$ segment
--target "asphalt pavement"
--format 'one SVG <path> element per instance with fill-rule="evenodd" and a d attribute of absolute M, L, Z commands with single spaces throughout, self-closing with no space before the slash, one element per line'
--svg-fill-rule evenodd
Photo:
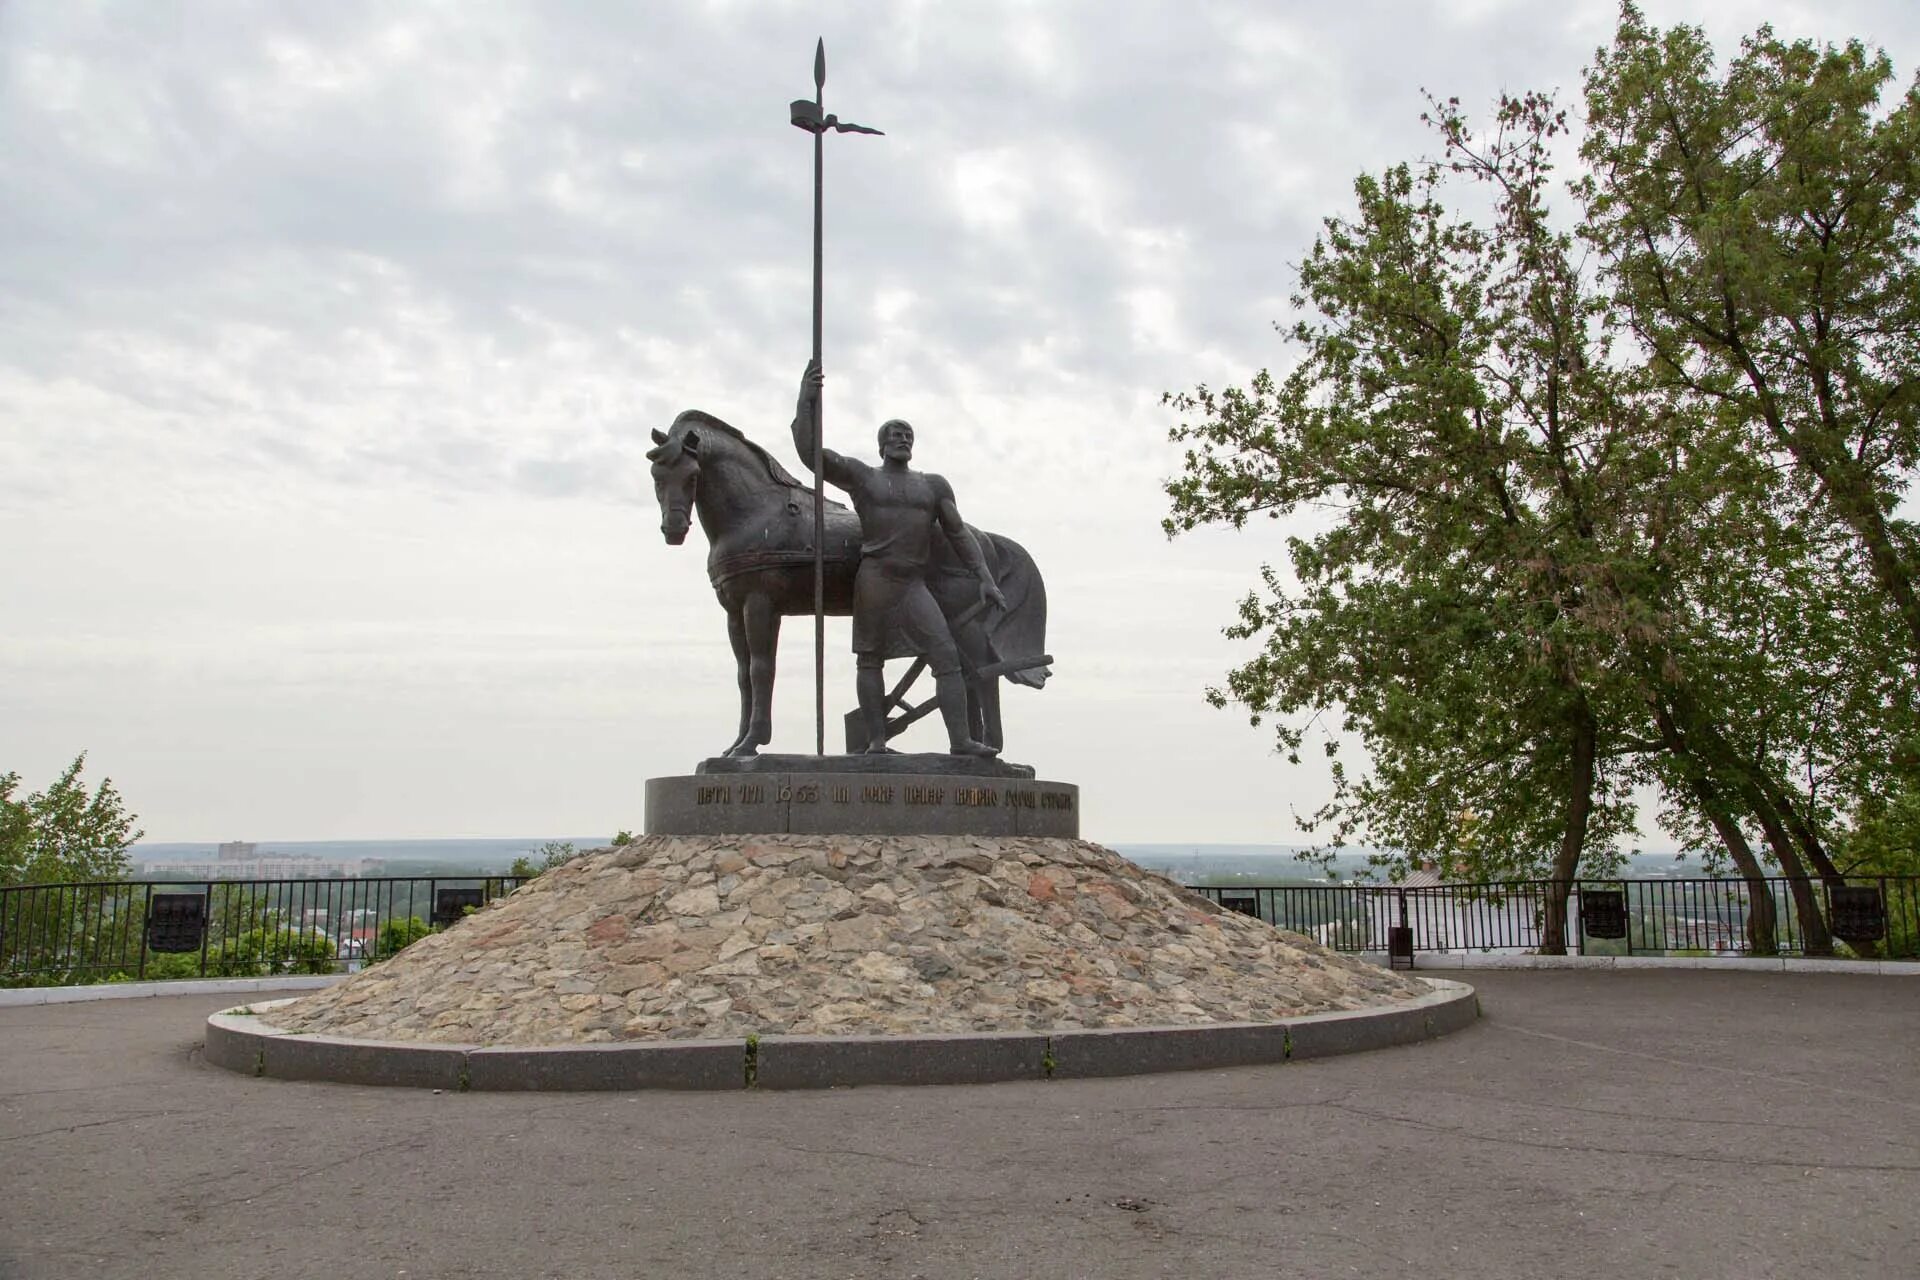
<path fill-rule="evenodd" d="M 1552 971 L 1463 973 L 1482 993 L 1485 1017 L 1470 1030 L 1424 1045 L 1291 1065 L 1108 1080 L 773 1093 L 463 1094 L 294 1083 L 229 1074 L 199 1061 L 202 1018 L 234 998 L 206 995 L 0 1009 L 0 1280 L 441 1277 L 926 1277 L 1517 1277 L 1920 1277 L 1920 979 L 1847 975 Z"/>

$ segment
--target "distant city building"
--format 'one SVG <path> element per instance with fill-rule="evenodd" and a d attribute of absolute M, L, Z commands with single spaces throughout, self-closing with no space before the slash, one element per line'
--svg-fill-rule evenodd
<path fill-rule="evenodd" d="M 384 859 L 370 858 L 338 860 L 272 854 L 262 857 L 226 858 L 223 845 L 221 859 L 210 862 L 162 862 L 145 864 L 143 873 L 184 880 L 269 880 L 375 876 L 385 873 L 386 865 Z"/>
<path fill-rule="evenodd" d="M 221 843 L 217 847 L 217 858 L 222 862 L 253 859 L 257 854 L 258 843 L 239 841 Z"/>

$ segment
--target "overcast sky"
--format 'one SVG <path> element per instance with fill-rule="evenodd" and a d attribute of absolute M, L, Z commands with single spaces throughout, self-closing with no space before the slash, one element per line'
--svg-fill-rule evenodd
<path fill-rule="evenodd" d="M 1598 2 L 1096 3 L 286 3 L 0 0 L 0 764 L 38 787 L 79 750 L 118 784 L 153 840 L 565 834 L 640 826 L 644 778 L 682 772 L 731 741 L 738 707 L 723 615 L 705 581 L 701 535 L 665 547 L 643 457 L 649 430 L 696 406 L 731 421 L 799 468 L 783 438 L 808 344 L 811 155 L 785 104 L 809 92 L 814 37 L 828 42 L 827 108 L 889 135 L 828 140 L 826 350 L 829 442 L 862 455 L 885 416 L 917 424 L 916 464 L 949 477 L 969 520 L 1025 542 L 1048 580 L 1053 684 L 1006 694 L 1010 756 L 1083 788 L 1086 834 L 1110 841 L 1288 842 L 1326 789 L 1323 769 L 1287 766 L 1241 713 L 1205 707 L 1201 692 L 1249 652 L 1219 634 L 1262 561 L 1281 559 L 1283 526 L 1164 540 L 1160 484 L 1176 467 L 1161 392 L 1283 366 L 1292 269 L 1358 173 L 1430 153 L 1421 88 L 1484 109 L 1502 89 L 1557 88 L 1570 100 L 1616 9 Z M 1702 22 L 1724 50 L 1755 26 L 1884 46 L 1904 83 L 1920 61 L 1920 8 L 1903 0 L 1648 2 L 1653 22 Z M 811 749 L 811 624 L 790 619 L 782 640 L 774 749 Z M 853 703 L 846 623 L 828 636 L 830 716 Z M 933 720 L 905 745 L 938 749 Z"/>

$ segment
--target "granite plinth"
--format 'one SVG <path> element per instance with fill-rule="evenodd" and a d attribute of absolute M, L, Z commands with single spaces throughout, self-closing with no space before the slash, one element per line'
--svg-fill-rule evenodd
<path fill-rule="evenodd" d="M 285 999 L 217 1013 L 206 1021 L 206 1057 L 211 1064 L 249 1075 L 358 1084 L 461 1090 L 807 1089 L 868 1085 L 926 1085 L 1104 1077 L 1265 1065 L 1411 1044 L 1466 1028 L 1479 1017 L 1478 999 L 1470 985 L 1426 978 L 1424 993 L 1390 1006 L 1287 1017 L 1270 1022 L 934 1035 L 864 1036 L 775 1036 L 691 1041 L 664 1040 L 504 1047 L 359 1040 L 286 1031 L 271 1022 Z"/>
<path fill-rule="evenodd" d="M 737 757 L 717 757 L 705 759 L 695 766 L 694 774 L 838 774 L 937 775 L 989 778 L 1034 779 L 1034 767 L 991 758 L 940 753 L 902 752 L 891 754 L 863 754 L 817 755 L 784 753 Z"/>
<path fill-rule="evenodd" d="M 1079 792 L 1075 785 L 1030 778 L 934 773 L 836 772 L 811 770 L 687 775 L 649 779 L 646 785 L 644 828 L 647 835 L 741 835 L 774 834 L 1019 836 L 1078 838 Z M 822 757 L 788 757 L 813 762 Z M 881 760 L 912 757 L 870 757 Z"/>

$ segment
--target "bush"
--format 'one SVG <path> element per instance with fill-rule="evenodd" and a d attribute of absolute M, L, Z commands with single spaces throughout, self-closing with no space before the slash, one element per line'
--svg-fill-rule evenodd
<path fill-rule="evenodd" d="M 579 856 L 579 852 L 571 841 L 550 841 L 545 843 L 536 851 L 539 855 L 538 861 L 524 856 L 515 859 L 508 870 L 510 875 L 524 879 L 529 879 L 568 862 Z M 632 835 L 623 832 L 630 840 Z"/>
<path fill-rule="evenodd" d="M 398 918 L 389 919 L 381 926 L 376 937 L 372 960 L 377 962 L 388 958 L 402 950 L 413 942 L 434 932 L 429 925 L 417 917 L 410 916 L 404 919 Z"/>
<path fill-rule="evenodd" d="M 201 954 L 197 951 L 186 953 L 149 952 L 146 959 L 144 980 L 162 980 L 200 977 Z M 139 975 L 123 975 L 130 980 Z"/>
<path fill-rule="evenodd" d="M 230 977 L 259 977 L 301 973 L 324 974 L 333 972 L 336 956 L 333 941 L 318 930 L 274 929 L 254 929 L 224 940 L 207 954 L 207 976 Z"/>

